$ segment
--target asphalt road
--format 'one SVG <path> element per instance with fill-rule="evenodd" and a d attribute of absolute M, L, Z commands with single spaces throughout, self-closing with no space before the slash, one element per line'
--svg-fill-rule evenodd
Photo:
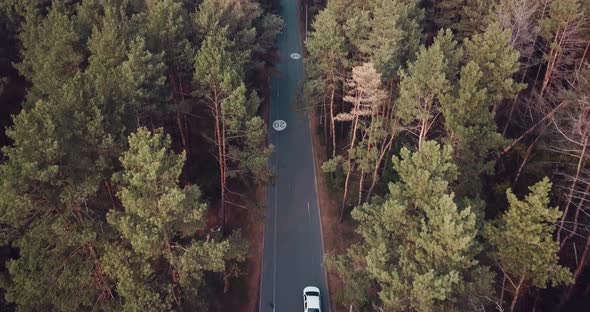
<path fill-rule="evenodd" d="M 268 185 L 267 206 L 260 297 L 260 312 L 276 311 L 281 312 L 303 311 L 302 289 L 307 286 L 317 286 L 322 292 L 322 311 L 330 311 L 323 262 L 323 251 L 319 209 L 315 185 L 314 166 L 308 116 L 301 113 L 301 104 L 296 104 L 304 76 L 303 58 L 294 59 L 290 56 L 294 53 L 302 55 L 302 49 L 299 30 L 300 25 L 298 0 L 280 0 L 282 17 L 285 22 L 285 28 L 278 39 L 278 52 L 281 60 L 276 69 L 278 73 L 272 77 L 269 138 L 275 149 L 270 162 L 277 175 L 273 185 Z M 271 127 L 274 120 L 285 120 L 287 125 L 285 130 L 278 132 Z"/>

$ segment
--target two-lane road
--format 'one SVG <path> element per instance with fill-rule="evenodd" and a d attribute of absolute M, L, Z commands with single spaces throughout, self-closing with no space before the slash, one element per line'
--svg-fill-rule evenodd
<path fill-rule="evenodd" d="M 302 54 L 298 0 L 280 0 L 282 17 L 285 22 L 285 29 L 278 39 L 278 52 L 281 60 L 277 67 L 278 74 L 272 77 L 271 92 L 270 124 L 274 120 L 284 120 L 287 124 L 286 130 L 278 132 L 270 128 L 269 133 L 270 141 L 276 147 L 270 162 L 277 175 L 274 184 L 268 186 L 267 205 L 260 298 L 260 312 L 303 312 L 302 289 L 310 285 L 319 287 L 322 293 L 323 311 L 330 311 L 323 262 L 323 250 L 319 208 L 317 199 L 311 137 L 308 116 L 303 114 L 296 107 L 296 99 L 304 77 L 303 59 L 296 57 Z"/>

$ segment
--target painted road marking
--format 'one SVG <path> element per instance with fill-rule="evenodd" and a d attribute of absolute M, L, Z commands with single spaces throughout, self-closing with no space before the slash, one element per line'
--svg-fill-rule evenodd
<path fill-rule="evenodd" d="M 285 129 L 287 127 L 287 123 L 283 120 L 275 120 L 272 125 L 273 129 L 277 131 L 281 131 Z"/>
<path fill-rule="evenodd" d="M 290 55 L 291 59 L 297 60 L 301 59 L 301 54 L 297 53 L 291 53 Z"/>

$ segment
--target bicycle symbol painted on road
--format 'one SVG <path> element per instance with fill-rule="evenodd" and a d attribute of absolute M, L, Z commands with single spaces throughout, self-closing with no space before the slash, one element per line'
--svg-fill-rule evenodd
<path fill-rule="evenodd" d="M 297 60 L 301 59 L 301 54 L 297 53 L 293 53 L 290 55 L 291 59 Z"/>
<path fill-rule="evenodd" d="M 281 131 L 285 129 L 287 125 L 287 123 L 283 120 L 275 120 L 272 124 L 273 129 L 277 131 Z"/>

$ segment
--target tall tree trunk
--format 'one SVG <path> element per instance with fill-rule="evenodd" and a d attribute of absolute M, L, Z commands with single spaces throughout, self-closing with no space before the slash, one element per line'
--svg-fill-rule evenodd
<path fill-rule="evenodd" d="M 324 135 L 324 140 L 326 148 L 326 151 L 329 153 L 330 148 L 328 143 L 330 139 L 329 133 L 327 111 L 328 111 L 326 106 L 327 106 L 325 98 L 323 98 L 321 107 L 320 112 L 320 116 L 319 121 L 320 125 L 323 129 Z"/>
<path fill-rule="evenodd" d="M 352 160 L 351 155 L 355 145 L 357 128 L 358 126 L 358 121 L 359 117 L 356 113 L 353 125 L 352 134 L 351 146 L 348 153 L 348 158 L 347 162 L 348 166 L 348 170 L 345 181 L 345 185 L 343 197 L 342 201 L 340 217 L 339 221 L 343 223 L 344 215 L 344 210 L 346 205 L 346 201 L 348 193 L 348 187 L 351 174 L 353 170 Z"/>
<path fill-rule="evenodd" d="M 536 143 L 539 139 L 541 136 L 540 134 L 529 146 L 527 149 L 525 156 L 517 172 L 516 176 L 514 180 L 513 185 L 516 185 L 525 166 L 529 158 Z"/>
<path fill-rule="evenodd" d="M 187 153 L 187 156 L 190 152 L 190 130 L 186 114 L 183 114 L 183 119 L 186 132 L 186 136 L 184 137 L 185 143 L 185 149 Z M 185 95 L 183 87 L 183 82 L 181 77 L 179 77 L 179 84 L 181 99 L 184 103 L 185 99 Z"/>
<path fill-rule="evenodd" d="M 587 184 L 588 185 L 584 193 L 576 210 L 573 223 L 573 228 L 569 235 L 565 238 L 562 247 L 566 244 L 566 242 L 572 238 L 576 233 L 578 228 L 579 222 L 578 224 L 580 210 L 581 211 L 582 210 L 586 201 L 588 194 L 590 194 L 590 181 L 588 181 Z"/>
<path fill-rule="evenodd" d="M 519 297 L 522 285 L 524 281 L 524 274 L 519 281 L 519 282 L 515 290 L 509 312 L 513 312 L 516 306 L 517 301 Z"/>
<path fill-rule="evenodd" d="M 378 173 L 384 158 L 387 154 L 391 148 L 395 139 L 397 132 L 397 120 L 393 114 L 393 107 L 387 104 L 382 107 L 384 118 L 384 123 L 383 127 L 386 129 L 390 129 L 391 133 L 384 138 L 380 145 L 380 155 L 376 161 L 373 169 L 371 185 L 368 192 L 368 196 L 371 196 L 377 181 L 378 177 Z M 393 83 L 388 83 L 389 90 L 393 89 Z"/>
<path fill-rule="evenodd" d="M 589 40 L 584 51 L 580 61 L 580 63 L 576 71 L 574 80 L 573 84 L 575 84 L 577 81 L 579 76 L 579 72 L 580 72 L 583 66 L 586 62 L 585 61 L 588 51 L 590 47 L 590 40 Z"/>
<path fill-rule="evenodd" d="M 543 81 L 542 87 L 540 91 L 540 96 L 542 96 L 548 87 L 552 77 L 554 68 L 555 68 L 559 58 L 562 44 L 565 36 L 565 28 L 560 35 L 560 31 L 556 32 L 554 43 L 558 45 L 556 47 L 552 46 L 550 53 L 550 60 L 547 67 Z"/>
<path fill-rule="evenodd" d="M 588 256 L 590 252 L 590 231 L 587 236 L 585 245 L 581 260 L 580 261 L 573 275 L 573 277 L 574 283 L 570 286 L 568 288 L 565 295 L 565 299 L 564 302 L 567 302 L 571 297 L 575 288 L 576 282 L 580 275 L 581 275 L 585 268 L 586 263 L 588 259 Z"/>
<path fill-rule="evenodd" d="M 220 194 L 221 198 L 220 205 L 220 224 L 223 230 L 225 225 L 225 202 L 226 182 L 225 178 L 226 174 L 225 145 L 224 124 L 222 108 L 217 92 L 215 92 L 213 102 L 213 113 L 215 121 L 215 134 L 218 151 L 218 159 L 220 178 Z"/>
<path fill-rule="evenodd" d="M 186 114 L 183 114 L 183 119 L 186 132 L 186 138 L 185 136 L 186 144 L 186 148 L 187 158 L 190 157 L 191 145 L 190 133 L 191 135 L 190 126 L 190 125 Z"/>
<path fill-rule="evenodd" d="M 427 120 L 425 119 L 421 121 L 420 131 L 418 143 L 418 149 L 421 149 L 422 146 L 426 137 L 427 131 L 426 126 L 427 128 Z"/>
<path fill-rule="evenodd" d="M 333 110 L 336 85 L 337 84 L 333 83 L 330 102 L 330 123 L 332 139 L 332 158 L 336 158 L 336 135 L 335 131 L 334 112 L 334 108 Z"/>
<path fill-rule="evenodd" d="M 178 105 L 178 96 L 179 94 L 182 102 L 184 96 L 182 90 L 182 82 L 179 77 L 177 83 L 176 79 L 177 75 L 175 70 L 168 73 L 168 77 L 172 83 L 173 93 L 173 99 Z M 181 139 L 182 146 L 186 151 L 186 139 L 184 135 L 184 132 L 180 116 L 180 112 L 177 107 L 176 118 L 177 125 Z"/>
<path fill-rule="evenodd" d="M 111 186 L 109 182 L 110 181 L 106 179 L 104 180 L 105 186 L 109 194 L 111 201 L 112 204 L 115 208 L 116 206 L 116 200 L 115 202 Z"/>
<path fill-rule="evenodd" d="M 364 140 L 368 138 L 366 152 L 365 156 L 367 161 L 369 159 L 370 151 L 372 147 L 374 135 L 374 128 L 375 126 L 373 121 L 374 121 L 375 112 L 374 110 L 371 114 L 371 118 L 370 118 L 368 131 L 365 131 L 362 137 L 361 141 L 366 141 Z M 358 205 L 362 204 L 362 193 L 364 185 L 365 171 L 364 166 L 361 170 L 360 176 L 359 187 Z"/>
<path fill-rule="evenodd" d="M 180 116 L 180 112 L 177 111 L 176 118 L 177 124 L 179 129 L 181 140 L 182 145 L 183 149 L 186 149 L 186 140 L 184 135 L 184 131 L 182 125 L 181 119 Z"/>
<path fill-rule="evenodd" d="M 503 299 L 505 291 L 506 278 L 506 274 L 503 274 L 502 286 L 501 289 L 500 293 L 499 306 L 503 306 Z"/>
<path fill-rule="evenodd" d="M 361 169 L 359 185 L 358 203 L 359 206 L 362 202 L 362 193 L 364 181 L 364 177 L 365 173 L 363 169 Z"/>
<path fill-rule="evenodd" d="M 378 172 L 384 157 L 387 154 L 391 147 L 393 143 L 395 138 L 393 134 L 389 137 L 389 138 L 387 143 L 382 147 L 380 155 L 373 169 L 372 180 L 371 185 L 368 192 L 369 197 L 372 193 L 376 184 L 378 176 Z"/>
<path fill-rule="evenodd" d="M 222 155 L 223 169 L 224 175 L 221 177 L 223 182 L 222 181 L 223 186 L 221 194 L 221 208 L 223 213 L 222 218 L 222 230 L 225 234 L 226 217 L 225 208 L 226 208 L 225 203 L 226 203 L 225 199 L 227 184 L 227 179 L 226 181 L 227 173 L 227 144 L 226 139 L 225 118 L 223 108 L 220 104 L 221 122 L 221 127 L 222 149 Z"/>
<path fill-rule="evenodd" d="M 557 232 L 557 241 L 561 243 L 560 238 L 562 230 L 563 230 L 565 221 L 568 215 L 569 209 L 572 201 L 572 197 L 579 179 L 580 172 L 585 160 L 586 148 L 588 144 L 588 137 L 586 137 L 578 162 L 575 176 L 570 187 L 566 205 L 564 209 L 564 212 L 560 222 L 560 226 Z"/>

